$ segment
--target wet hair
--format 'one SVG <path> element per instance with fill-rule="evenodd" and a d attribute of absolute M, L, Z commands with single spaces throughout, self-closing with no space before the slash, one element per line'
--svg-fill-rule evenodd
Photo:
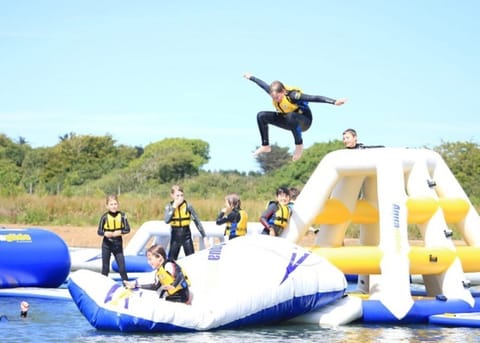
<path fill-rule="evenodd" d="M 286 196 L 290 196 L 290 193 L 288 188 L 284 187 L 279 187 L 276 192 L 276 194 L 277 196 L 283 194 L 288 195 Z"/>
<path fill-rule="evenodd" d="M 225 199 L 232 208 L 239 208 L 241 207 L 241 203 L 240 198 L 236 193 L 231 193 L 233 194 L 228 194 L 225 198 Z"/>
<path fill-rule="evenodd" d="M 106 202 L 107 206 L 110 200 L 114 200 L 118 202 L 117 203 L 119 202 L 118 199 L 117 195 L 111 194 L 112 195 L 107 195 L 106 198 Z"/>
<path fill-rule="evenodd" d="M 270 92 L 270 93 L 275 92 L 281 92 L 286 90 L 286 89 L 285 85 L 281 82 L 277 80 L 271 83 L 269 88 Z"/>
<path fill-rule="evenodd" d="M 172 194 L 176 191 L 180 191 L 180 192 L 184 193 L 183 187 L 179 185 L 176 184 L 172 186 L 171 189 L 170 193 Z"/>
<path fill-rule="evenodd" d="M 164 247 L 158 244 L 154 244 L 148 248 L 147 252 L 149 252 L 155 256 L 157 257 L 161 257 L 160 256 L 165 260 L 167 259 L 166 257 L 166 253 Z"/>
<path fill-rule="evenodd" d="M 294 187 L 290 187 L 289 192 L 289 193 L 291 200 L 296 200 L 297 196 L 300 194 L 300 190 L 298 188 Z"/>
<path fill-rule="evenodd" d="M 353 128 L 349 128 L 345 130 L 342 134 L 343 135 L 347 133 L 352 133 L 350 134 L 354 137 L 357 137 L 357 133 L 356 130 L 352 129 Z"/>

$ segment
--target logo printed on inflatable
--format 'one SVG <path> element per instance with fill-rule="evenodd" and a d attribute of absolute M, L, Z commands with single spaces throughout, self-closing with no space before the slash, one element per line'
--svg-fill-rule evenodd
<path fill-rule="evenodd" d="M 104 302 L 106 304 L 108 303 L 114 306 L 118 306 L 120 301 L 124 300 L 123 308 L 128 309 L 129 301 L 129 297 L 132 293 L 132 290 L 128 289 L 122 287 L 118 284 L 114 284 L 107 293 Z M 118 295 L 115 295 L 116 291 L 120 289 L 121 288 L 121 290 Z"/>
<path fill-rule="evenodd" d="M 311 254 L 309 253 L 304 253 L 296 262 L 295 260 L 297 253 L 293 252 L 290 260 L 288 265 L 287 265 L 285 274 L 280 284 L 282 284 L 289 276 L 300 264 L 304 262 L 306 258 Z"/>
<path fill-rule="evenodd" d="M 0 241 L 13 242 L 31 242 L 32 240 L 31 236 L 28 234 L 9 234 L 5 235 L 0 235 Z"/>
<path fill-rule="evenodd" d="M 214 246 L 209 250 L 208 259 L 209 260 L 219 260 L 220 258 L 221 253 L 222 249 L 225 244 L 226 243 L 222 243 L 222 244 Z"/>

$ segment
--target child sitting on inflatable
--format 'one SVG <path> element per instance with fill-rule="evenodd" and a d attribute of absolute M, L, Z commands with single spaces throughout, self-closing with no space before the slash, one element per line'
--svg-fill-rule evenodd
<path fill-rule="evenodd" d="M 173 260 L 167 260 L 165 249 L 161 246 L 157 244 L 153 244 L 147 251 L 147 259 L 149 264 L 156 270 L 154 282 L 149 284 L 139 284 L 138 279 L 134 282 L 126 282 L 126 287 L 131 289 L 136 288 L 140 288 L 154 290 L 160 289 L 160 297 L 162 297 L 166 294 L 165 300 L 176 302 L 181 302 L 189 304 L 191 300 L 190 296 L 189 287 L 190 283 L 187 276 L 183 272 L 181 267 Z"/>
<path fill-rule="evenodd" d="M 291 214 L 291 210 L 289 206 L 290 198 L 289 191 L 286 187 L 281 187 L 277 189 L 276 196 L 276 201 L 274 200 L 270 201 L 266 210 L 262 214 L 260 218 L 260 222 L 264 227 L 262 234 L 273 236 L 280 236 L 285 228 L 287 227 Z"/>

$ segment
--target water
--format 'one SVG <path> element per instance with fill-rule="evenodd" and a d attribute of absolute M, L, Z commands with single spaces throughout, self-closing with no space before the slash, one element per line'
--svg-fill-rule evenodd
<path fill-rule="evenodd" d="M 207 332 L 189 333 L 166 333 L 138 334 L 100 331 L 93 328 L 81 314 L 71 300 L 31 298 L 26 297 L 0 296 L 0 314 L 8 315 L 9 321 L 0 321 L 0 329 L 2 342 L 104 342 L 114 343 L 121 342 L 160 342 L 164 343 L 175 342 L 201 343 L 260 342 L 277 342 L 281 341 L 296 342 L 436 342 L 480 342 L 480 337 L 478 329 L 466 328 L 447 328 L 423 325 L 413 326 L 398 326 L 354 324 L 333 328 L 321 328 L 317 325 L 283 325 L 256 327 L 239 330 L 223 330 Z M 30 304 L 29 316 L 25 320 L 19 317 L 19 304 L 21 300 L 27 300 Z"/>

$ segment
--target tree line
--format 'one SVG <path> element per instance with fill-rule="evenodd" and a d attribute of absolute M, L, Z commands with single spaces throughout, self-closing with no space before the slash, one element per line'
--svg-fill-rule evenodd
<path fill-rule="evenodd" d="M 102 136 L 80 135 L 70 133 L 59 137 L 59 142 L 51 147 L 32 148 L 26 139 L 20 136 L 16 142 L 4 134 L 0 134 L 0 196 L 11 196 L 25 194 L 78 196 L 95 196 L 124 193 L 144 195 L 168 194 L 171 183 L 181 183 L 191 197 L 202 198 L 222 197 L 229 192 L 238 192 L 245 199 L 270 198 L 279 185 L 302 188 L 321 159 L 329 152 L 343 148 L 342 142 L 337 140 L 315 144 L 305 150 L 301 160 L 292 163 L 288 148 L 273 145 L 272 153 L 260 155 L 256 158 L 262 172 L 243 172 L 235 170 L 207 171 L 202 169 L 209 161 L 209 144 L 201 139 L 167 138 L 150 144 L 144 147 L 120 145 L 109 135 Z M 480 170 L 480 146 L 472 142 L 443 142 L 438 146 L 431 148 L 442 156 L 471 200 L 476 204 L 480 199 L 480 186 L 477 181 Z"/>

